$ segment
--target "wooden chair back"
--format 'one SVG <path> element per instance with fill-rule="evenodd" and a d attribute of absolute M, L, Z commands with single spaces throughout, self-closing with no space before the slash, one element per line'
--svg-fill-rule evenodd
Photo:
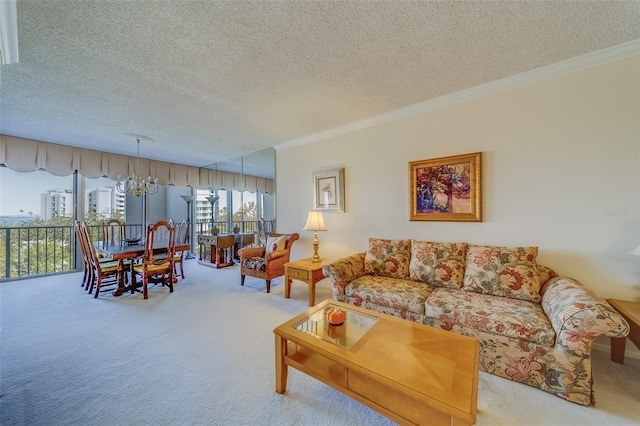
<path fill-rule="evenodd" d="M 84 286 L 87 290 L 89 287 L 90 281 L 93 280 L 92 262 L 90 258 L 90 254 L 88 249 L 86 245 L 86 237 L 85 232 L 83 228 L 84 223 L 79 221 L 75 221 L 74 225 L 76 236 L 77 241 L 80 248 L 83 260 L 84 270 L 84 275 L 80 286 Z"/>
<path fill-rule="evenodd" d="M 160 264 L 170 259 L 173 264 L 173 257 L 175 253 L 175 235 L 174 237 L 175 227 L 168 221 L 158 221 L 157 223 L 148 226 L 147 234 L 145 244 L 145 253 L 143 259 L 143 263 Z M 161 244 L 166 246 L 166 251 L 160 254 L 154 256 L 154 247 Z"/>
<path fill-rule="evenodd" d="M 267 234 L 266 231 L 265 222 L 264 218 L 259 218 L 257 222 L 257 223 L 258 245 L 261 246 L 266 245 Z"/>
<path fill-rule="evenodd" d="M 103 241 L 111 244 L 115 243 L 119 243 L 125 240 L 125 222 L 115 219 L 110 219 L 102 224 L 103 237 Z"/>
<path fill-rule="evenodd" d="M 189 232 L 188 234 L 189 228 L 187 220 L 182 220 L 179 224 L 175 226 L 175 243 L 183 245 L 188 243 Z"/>
<path fill-rule="evenodd" d="M 81 244 L 81 248 L 91 266 L 94 267 L 99 261 L 98 257 L 94 248 L 90 230 L 85 222 L 79 222 L 78 225 L 79 229 L 79 233 Z"/>
<path fill-rule="evenodd" d="M 155 225 L 148 225 L 145 244 L 145 252 L 143 258 L 142 263 L 134 266 L 134 271 L 142 275 L 143 295 L 144 300 L 148 298 L 148 283 L 151 276 L 161 276 L 163 285 L 169 286 L 170 292 L 173 292 L 173 286 L 175 262 L 174 258 L 175 252 L 175 238 L 174 234 L 175 228 L 169 221 L 159 221 Z M 162 253 L 154 254 L 154 249 L 160 246 L 166 247 L 166 251 L 162 249 Z"/>
<path fill-rule="evenodd" d="M 175 234 L 175 241 L 176 245 L 183 245 L 189 243 L 189 225 L 187 221 L 183 220 L 180 224 L 176 225 Z M 183 264 L 185 253 L 183 250 L 176 250 L 174 260 L 175 264 L 180 266 L 180 275 L 183 280 L 185 278 L 184 269 L 184 264 Z"/>
<path fill-rule="evenodd" d="M 94 298 L 97 298 L 102 289 L 103 285 L 117 285 L 124 280 L 124 271 L 122 262 L 109 262 L 103 263 L 103 259 L 99 257 L 94 247 L 90 229 L 85 222 L 80 222 L 79 227 L 81 239 L 81 248 L 84 247 L 91 271 L 91 278 L 87 289 L 91 294 L 95 290 Z M 105 282 L 108 277 L 109 281 Z"/>

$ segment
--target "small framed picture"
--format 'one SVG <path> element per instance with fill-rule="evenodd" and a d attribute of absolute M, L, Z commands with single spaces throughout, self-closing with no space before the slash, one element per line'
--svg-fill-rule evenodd
<path fill-rule="evenodd" d="M 316 210 L 335 211 L 345 212 L 344 181 L 344 168 L 337 168 L 335 169 L 319 170 L 313 172 L 314 190 L 314 207 Z"/>
<path fill-rule="evenodd" d="M 481 186 L 482 164 L 482 152 L 469 154 L 410 162 L 409 167 L 410 215 L 410 221 L 482 221 L 482 193 Z"/>

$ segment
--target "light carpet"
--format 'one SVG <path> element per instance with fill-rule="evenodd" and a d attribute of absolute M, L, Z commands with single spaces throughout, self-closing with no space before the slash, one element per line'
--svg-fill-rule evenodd
<path fill-rule="evenodd" d="M 106 293 L 96 300 L 80 287 L 81 274 L 68 274 L 51 277 L 0 283 L 0 425 L 385 425 L 393 423 L 367 407 L 314 379 L 290 368 L 286 394 L 280 395 L 274 391 L 274 328 L 307 308 L 307 286 L 294 281 L 291 299 L 284 299 L 283 278 L 273 280 L 271 294 L 265 293 L 264 281 L 248 277 L 241 287 L 238 266 L 217 270 L 199 265 L 194 259 L 185 262 L 187 278 L 178 283 L 173 294 L 161 286 L 151 287 L 149 300 L 143 300 L 141 294 L 114 297 Z M 583 407 L 534 388 L 480 372 L 477 425 L 636 425 L 640 423 L 640 361 L 628 358 L 623 365 L 612 363 L 607 352 L 595 351 L 593 367 L 597 402 L 595 407 Z M 326 280 L 317 285 L 317 302 L 331 297 L 330 285 Z"/>

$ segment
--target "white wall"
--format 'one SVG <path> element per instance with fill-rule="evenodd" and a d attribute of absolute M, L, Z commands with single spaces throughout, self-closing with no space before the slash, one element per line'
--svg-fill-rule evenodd
<path fill-rule="evenodd" d="M 321 256 L 332 260 L 366 249 L 368 237 L 403 238 L 437 241 L 466 241 L 470 243 L 497 245 L 535 245 L 539 247 L 538 262 L 554 268 L 558 272 L 578 279 L 601 296 L 640 301 L 640 258 L 624 253 L 640 243 L 640 55 L 434 110 L 413 115 L 309 144 L 280 149 L 277 153 L 277 224 L 279 232 L 299 232 L 302 238 L 294 245 L 292 259 L 312 255 L 312 232 L 302 231 L 309 209 L 313 208 L 312 170 L 336 166 L 345 166 L 346 213 L 324 213 L 328 231 L 319 234 Z M 483 201 L 484 219 L 482 223 L 437 222 L 409 222 L 408 162 L 483 151 Z"/>
<path fill-rule="evenodd" d="M 167 195 L 166 216 L 167 219 L 173 219 L 174 223 L 178 224 L 183 220 L 189 219 L 189 223 L 193 223 L 193 217 L 187 218 L 188 215 L 187 210 L 187 203 L 179 196 L 184 195 L 191 195 L 192 190 L 188 187 L 168 186 L 167 185 L 166 190 Z M 192 216 L 195 208 L 195 203 L 192 202 L 190 208 L 190 212 Z"/>

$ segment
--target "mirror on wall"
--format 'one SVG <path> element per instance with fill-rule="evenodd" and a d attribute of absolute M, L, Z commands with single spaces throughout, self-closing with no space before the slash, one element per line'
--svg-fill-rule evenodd
<path fill-rule="evenodd" d="M 211 188 L 201 188 L 196 191 L 196 231 L 202 234 L 235 235 L 235 253 L 242 247 L 253 245 L 265 245 L 267 233 L 275 231 L 275 149 L 271 148 L 219 162 L 204 167 L 214 171 L 214 183 Z"/>

